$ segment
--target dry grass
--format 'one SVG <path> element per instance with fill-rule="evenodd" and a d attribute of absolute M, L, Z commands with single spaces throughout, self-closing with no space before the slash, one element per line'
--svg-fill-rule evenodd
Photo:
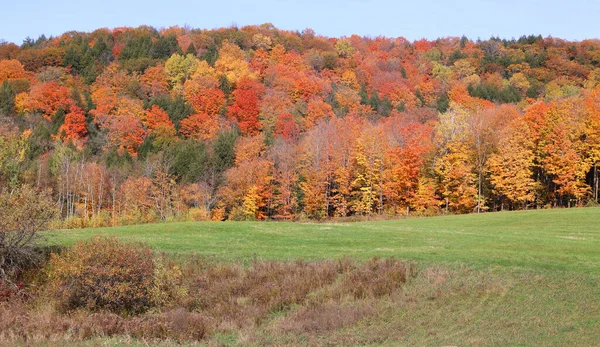
<path fill-rule="evenodd" d="M 50 286 L 41 281 L 29 300 L 11 300 L 0 304 L 0 343 L 56 341 L 82 341 L 97 337 L 127 336 L 144 341 L 172 340 L 177 341 L 201 341 L 215 333 L 249 332 L 264 325 L 278 315 L 285 317 L 278 325 L 282 333 L 301 333 L 319 334 L 348 326 L 363 318 L 377 313 L 374 302 L 399 292 L 406 282 L 415 276 L 414 266 L 392 259 L 374 259 L 368 262 L 358 262 L 349 260 L 310 262 L 279 262 L 275 261 L 255 262 L 248 266 L 229 264 L 206 264 L 197 259 L 193 259 L 182 266 L 183 278 L 188 294 L 178 308 L 163 307 L 138 316 L 124 316 L 105 311 L 93 312 L 81 309 L 64 313 L 57 309 L 61 301 L 54 298 Z"/>
<path fill-rule="evenodd" d="M 135 316 L 124 316 L 104 311 L 92 312 L 81 309 L 65 314 L 56 309 L 58 303 L 43 283 L 25 300 L 11 300 L 0 304 L 0 344 L 36 344 L 57 345 L 71 343 L 96 345 L 99 341 L 128 341 L 134 343 L 207 343 L 211 345 L 235 344 L 246 345 L 283 345 L 372 344 L 385 343 L 387 337 L 397 337 L 398 329 L 381 324 L 372 327 L 367 323 L 403 309 L 409 310 L 428 302 L 441 301 L 466 295 L 479 297 L 504 291 L 504 284 L 492 276 L 467 269 L 450 270 L 442 267 L 423 268 L 392 259 L 373 259 L 367 262 L 348 260 L 309 262 L 298 261 L 294 262 L 260 261 L 244 266 L 235 264 L 207 263 L 197 258 L 192 258 L 180 267 L 188 294 L 177 308 L 167 306 Z M 374 333 L 365 334 L 365 329 Z"/>

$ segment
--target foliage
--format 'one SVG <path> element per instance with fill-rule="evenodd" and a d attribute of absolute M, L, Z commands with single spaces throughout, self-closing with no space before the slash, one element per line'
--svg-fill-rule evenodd
<path fill-rule="evenodd" d="M 55 216 L 56 210 L 48 191 L 37 191 L 33 188 L 28 186 L 21 186 L 12 191 L 6 191 L 0 194 L 0 282 L 9 281 L 20 275 L 26 269 L 37 263 L 39 256 L 34 247 L 38 245 L 37 241 L 41 237 L 40 232 L 44 230 L 48 222 Z"/>
<path fill-rule="evenodd" d="M 92 311 L 103 310 L 125 314 L 134 314 L 144 312 L 153 305 L 151 292 L 153 287 L 154 265 L 151 249 L 142 245 L 134 245 L 122 243 L 114 238 L 104 238 L 98 237 L 88 241 L 80 242 L 62 254 L 53 254 L 49 264 L 48 275 L 54 289 L 56 297 L 62 310 L 70 310 L 80 308 L 85 308 Z"/>
<path fill-rule="evenodd" d="M 266 25 L 203 30 L 175 27 L 158 30 L 151 27 L 100 29 L 93 32 L 68 32 L 56 37 L 25 41 L 22 46 L 0 44 L 0 115 L 3 126 L 0 138 L 0 181 L 11 189 L 19 181 L 52 191 L 66 225 L 87 226 L 93 218 L 117 224 L 220 216 L 224 219 L 293 219 L 480 212 L 497 210 L 579 206 L 600 199 L 600 147 L 598 41 L 588 40 L 577 42 L 532 36 L 511 40 L 473 40 L 450 37 L 410 42 L 403 38 L 323 37 L 310 30 L 299 32 L 282 30 Z M 62 153 L 64 146 L 76 151 L 57 168 L 50 165 L 55 152 Z M 261 150 L 246 156 L 240 152 L 251 141 Z M 88 177 L 87 168 L 98 164 L 103 175 Z M 157 180 L 157 166 L 170 180 Z M 144 188 L 132 195 L 136 182 Z M 133 201 L 140 211 L 126 206 Z"/>

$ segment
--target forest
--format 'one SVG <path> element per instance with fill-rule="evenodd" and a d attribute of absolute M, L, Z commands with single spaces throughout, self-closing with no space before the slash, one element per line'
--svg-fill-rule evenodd
<path fill-rule="evenodd" d="M 204 30 L 177 26 L 159 30 L 151 27 L 100 29 L 90 32 L 67 32 L 59 36 L 25 40 L 21 45 L 0 42 L 0 194 L 9 195 L 24 185 L 49 193 L 60 210 L 52 228 L 98 227 L 166 221 L 241 220 L 286 220 L 446 214 L 591 205 L 598 204 L 598 165 L 600 161 L 600 40 L 569 41 L 532 35 L 510 40 L 492 37 L 486 40 L 451 37 L 411 42 L 401 37 L 323 37 L 312 30 L 286 31 L 264 25 Z"/>

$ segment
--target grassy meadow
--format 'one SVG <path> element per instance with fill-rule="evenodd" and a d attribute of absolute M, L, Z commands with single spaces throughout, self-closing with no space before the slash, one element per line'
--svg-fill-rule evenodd
<path fill-rule="evenodd" d="M 260 259 L 293 260 L 300 258 L 308 260 L 347 258 L 368 259 L 376 256 L 418 261 L 429 264 L 461 264 L 480 269 L 492 267 L 504 267 L 513 271 L 528 270 L 542 271 L 551 270 L 596 274 L 600 274 L 600 208 L 567 209 L 461 215 L 372 222 L 338 223 L 233 222 L 200 222 L 153 224 L 109 228 L 85 229 L 52 232 L 48 235 L 48 243 L 55 245 L 67 245 L 96 235 L 115 236 L 123 240 L 140 241 L 148 244 L 156 251 L 174 254 L 194 254 L 226 261 Z"/>
<path fill-rule="evenodd" d="M 291 261 L 322 262 L 348 258 L 361 262 L 377 257 L 393 257 L 413 266 L 417 272 L 403 286 L 401 291 L 389 296 L 323 305 L 317 311 L 300 304 L 273 312 L 252 327 L 221 326 L 200 344 L 213 345 L 380 345 L 433 346 L 452 345 L 561 346 L 565 345 L 594 346 L 600 342 L 600 208 L 581 208 L 480 214 L 355 223 L 294 223 L 272 222 L 174 223 L 49 232 L 46 236 L 49 243 L 55 245 L 69 245 L 96 235 L 115 236 L 122 240 L 146 242 L 157 252 L 164 252 L 177 259 L 193 253 L 211 263 L 247 265 L 257 261 Z M 91 344 L 117 345 L 140 342 L 114 337 L 89 340 Z M 322 293 L 316 290 L 308 296 L 318 297 Z"/>

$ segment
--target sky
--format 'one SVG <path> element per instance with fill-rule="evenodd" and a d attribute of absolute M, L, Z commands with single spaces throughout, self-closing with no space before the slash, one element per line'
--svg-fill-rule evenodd
<path fill-rule="evenodd" d="M 600 1 L 572 0 L 482 0 L 478 1 L 426 0 L 399 1 L 387 0 L 277 0 L 256 1 L 230 0 L 192 1 L 170 0 L 98 0 L 94 1 L 76 0 L 1 0 L 0 39 L 19 44 L 27 37 L 36 38 L 43 34 L 47 36 L 55 36 L 71 30 L 89 32 L 99 28 L 109 27 L 149 25 L 159 29 L 175 25 L 210 29 L 235 25 L 240 26 L 270 23 L 281 29 L 292 30 L 314 29 L 317 34 L 334 37 L 355 35 L 375 37 L 380 36 L 395 37 L 402 36 L 409 40 L 465 35 L 472 39 L 496 36 L 509 39 L 531 34 L 538 34 L 572 40 L 600 38 Z"/>

